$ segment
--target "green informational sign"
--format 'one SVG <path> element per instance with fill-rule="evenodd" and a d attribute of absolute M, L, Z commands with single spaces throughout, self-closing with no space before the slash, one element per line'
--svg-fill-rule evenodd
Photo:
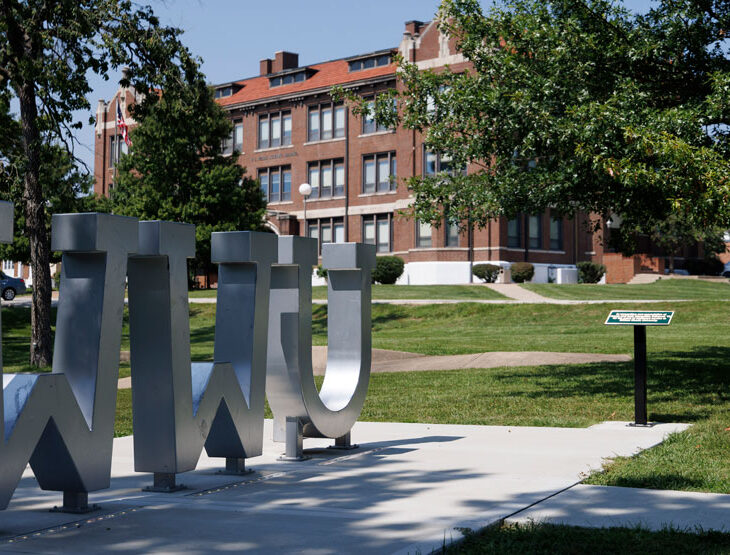
<path fill-rule="evenodd" d="M 607 325 L 648 325 L 657 326 L 670 324 L 675 311 L 638 311 L 612 310 L 605 323 Z"/>

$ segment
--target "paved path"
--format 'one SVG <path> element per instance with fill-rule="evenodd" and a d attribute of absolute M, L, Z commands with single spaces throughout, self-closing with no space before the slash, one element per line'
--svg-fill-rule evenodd
<path fill-rule="evenodd" d="M 460 355 L 430 356 L 406 352 L 377 349 L 372 349 L 372 373 L 450 370 L 470 368 L 487 368 L 548 365 L 626 362 L 633 360 L 630 355 L 624 354 L 571 353 L 535 351 L 519 352 L 491 352 Z M 314 375 L 324 375 L 326 367 L 327 347 L 314 346 L 312 357 Z M 119 378 L 119 389 L 131 389 L 131 377 Z M 129 361 L 129 351 L 123 351 L 120 360 Z"/>
<path fill-rule="evenodd" d="M 507 284 L 485 283 L 484 286 L 511 299 L 520 301 L 544 303 L 554 300 L 524 288 L 517 284 Z"/>
<path fill-rule="evenodd" d="M 576 486 L 521 512 L 507 519 L 506 523 L 540 522 L 588 527 L 639 526 L 652 530 L 659 530 L 670 526 L 693 533 L 699 529 L 730 532 L 730 495 L 695 492 L 654 490 L 647 489 L 582 485 Z"/>
<path fill-rule="evenodd" d="M 332 440 L 307 439 L 304 447 L 316 449 L 311 460 L 298 463 L 277 462 L 284 445 L 271 442 L 272 421 L 266 421 L 262 456 L 249 461 L 256 474 L 239 477 L 216 474 L 222 463 L 202 455 L 196 471 L 180 475 L 178 481 L 190 489 L 171 494 L 141 492 L 142 487 L 151 483 L 151 475 L 133 472 L 133 437 L 114 439 L 111 488 L 89 495 L 89 502 L 101 504 L 102 510 L 83 517 L 46 511 L 61 500 L 58 492 L 41 491 L 27 469 L 8 510 L 0 512 L 0 552 L 21 553 L 208 553 L 215 552 L 276 553 L 305 552 L 323 554 L 348 553 L 428 553 L 461 536 L 456 527 L 477 529 L 499 521 L 577 484 L 587 472 L 600 468 L 605 457 L 628 456 L 657 444 L 669 433 L 686 429 L 686 424 L 664 424 L 649 428 L 636 428 L 614 422 L 580 429 L 380 423 L 356 423 L 351 435 L 361 448 L 347 453 L 323 450 Z"/>

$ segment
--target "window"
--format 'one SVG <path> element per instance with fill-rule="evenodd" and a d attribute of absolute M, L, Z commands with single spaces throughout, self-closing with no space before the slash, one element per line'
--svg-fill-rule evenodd
<path fill-rule="evenodd" d="M 522 245 L 522 234 L 521 217 L 519 214 L 518 216 L 508 221 L 508 237 L 507 246 L 511 248 L 520 248 Z"/>
<path fill-rule="evenodd" d="M 345 107 L 341 104 L 326 103 L 309 107 L 308 116 L 308 136 L 307 140 L 310 142 L 344 137 L 345 133 Z"/>
<path fill-rule="evenodd" d="M 308 163 L 308 181 L 312 188 L 312 192 L 310 198 L 314 199 L 319 198 L 327 198 L 344 196 L 345 174 L 344 162 L 343 159 L 320 161 Z"/>
<path fill-rule="evenodd" d="M 291 166 L 284 166 L 280 167 L 259 169 L 258 176 L 264 198 L 269 202 L 279 202 L 291 200 Z"/>
<path fill-rule="evenodd" d="M 216 88 L 214 95 L 216 99 L 231 96 L 233 93 L 233 87 L 229 86 L 221 88 L 217 89 Z"/>
<path fill-rule="evenodd" d="M 292 123 L 290 111 L 276 112 L 259 116 L 258 145 L 259 149 L 280 147 L 279 146 L 291 145 L 291 139 Z"/>
<path fill-rule="evenodd" d="M 396 178 L 397 172 L 395 152 L 376 154 L 363 157 L 363 185 L 362 189 L 363 193 L 370 193 L 395 191 L 396 187 Z"/>
<path fill-rule="evenodd" d="M 542 249 L 542 215 L 530 215 L 528 218 L 529 249 Z"/>
<path fill-rule="evenodd" d="M 451 223 L 446 221 L 444 225 L 445 237 L 445 246 L 450 247 L 459 247 L 459 229 L 457 223 Z"/>
<path fill-rule="evenodd" d="M 110 136 L 109 157 L 109 167 L 111 168 L 117 165 L 120 159 L 122 154 L 126 154 L 128 152 L 128 148 L 121 135 Z"/>
<path fill-rule="evenodd" d="M 384 54 L 382 55 L 355 60 L 349 62 L 349 72 L 359 71 L 376 67 L 385 66 L 390 64 L 390 54 Z"/>
<path fill-rule="evenodd" d="M 225 156 L 231 154 L 235 151 L 240 153 L 242 151 L 243 131 L 243 125 L 242 120 L 238 119 L 233 121 L 233 128 L 229 137 L 223 140 L 222 145 L 222 152 Z"/>
<path fill-rule="evenodd" d="M 437 153 L 427 150 L 424 145 L 423 172 L 424 175 L 435 175 L 442 172 L 452 176 L 461 173 L 462 175 L 466 175 L 466 167 L 459 170 L 455 169 L 450 156 L 442 153 Z"/>
<path fill-rule="evenodd" d="M 4 270 L 13 271 L 14 267 L 14 265 L 13 261 L 8 260 L 4 260 L 3 263 L 2 269 Z"/>
<path fill-rule="evenodd" d="M 550 250 L 563 250 L 563 222 L 562 218 L 552 217 L 550 221 Z"/>
<path fill-rule="evenodd" d="M 308 237 L 318 239 L 318 251 L 321 255 L 322 244 L 326 243 L 345 243 L 345 238 L 343 217 L 337 217 L 335 218 L 328 218 L 316 220 L 307 220 L 306 228 Z"/>
<path fill-rule="evenodd" d="M 375 104 L 374 100 L 369 100 L 365 103 L 368 108 L 368 114 L 362 118 L 362 134 L 369 134 L 379 132 L 385 132 L 392 130 L 386 126 L 375 121 L 375 114 L 374 112 Z M 393 110 L 395 110 L 395 99 L 393 99 Z"/>
<path fill-rule="evenodd" d="M 371 215 L 363 216 L 363 228 L 362 235 L 364 243 L 376 245 L 376 252 L 390 252 L 392 248 L 391 232 L 392 214 L 381 214 L 379 215 Z"/>
<path fill-rule="evenodd" d="M 416 248 L 430 248 L 432 245 L 432 227 L 430 223 L 424 222 L 416 221 Z"/>
<path fill-rule="evenodd" d="M 299 71 L 301 72 L 294 73 L 273 77 L 269 79 L 271 88 L 279 86 L 284 85 L 292 84 L 296 82 L 302 82 L 306 80 L 306 71 Z"/>

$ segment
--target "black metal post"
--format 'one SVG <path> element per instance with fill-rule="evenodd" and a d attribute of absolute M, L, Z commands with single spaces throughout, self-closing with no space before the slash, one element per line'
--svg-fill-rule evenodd
<path fill-rule="evenodd" d="M 647 367 L 646 344 L 646 326 L 642 325 L 634 325 L 634 352 L 635 374 L 635 425 L 647 425 Z"/>

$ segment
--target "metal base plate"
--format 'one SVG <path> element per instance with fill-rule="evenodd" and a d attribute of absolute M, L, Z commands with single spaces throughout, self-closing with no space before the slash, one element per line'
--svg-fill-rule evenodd
<path fill-rule="evenodd" d="M 626 425 L 629 427 L 650 428 L 658 424 L 654 422 L 650 422 L 645 424 L 629 423 Z"/>
<path fill-rule="evenodd" d="M 188 489 L 184 484 L 177 484 L 171 487 L 167 486 L 147 486 L 141 489 L 145 492 L 166 493 L 172 493 Z"/>
<path fill-rule="evenodd" d="M 256 472 L 254 469 L 249 468 L 242 471 L 237 471 L 222 469 L 215 472 L 216 475 L 221 475 L 242 476 L 252 474 Z"/>
<path fill-rule="evenodd" d="M 360 447 L 359 444 L 344 445 L 340 445 L 334 444 L 329 446 L 325 449 L 330 450 L 342 450 L 347 451 L 357 449 Z"/>
<path fill-rule="evenodd" d="M 96 504 L 92 504 L 81 507 L 69 506 L 68 507 L 64 506 L 55 506 L 48 511 L 50 512 L 56 513 L 79 514 L 85 514 L 96 511 L 101 510 L 100 506 Z"/>
<path fill-rule="evenodd" d="M 278 461 L 289 462 L 299 462 L 311 459 L 311 456 L 303 455 L 299 457 L 291 457 L 284 455 L 282 455 L 278 457 L 277 458 Z"/>

